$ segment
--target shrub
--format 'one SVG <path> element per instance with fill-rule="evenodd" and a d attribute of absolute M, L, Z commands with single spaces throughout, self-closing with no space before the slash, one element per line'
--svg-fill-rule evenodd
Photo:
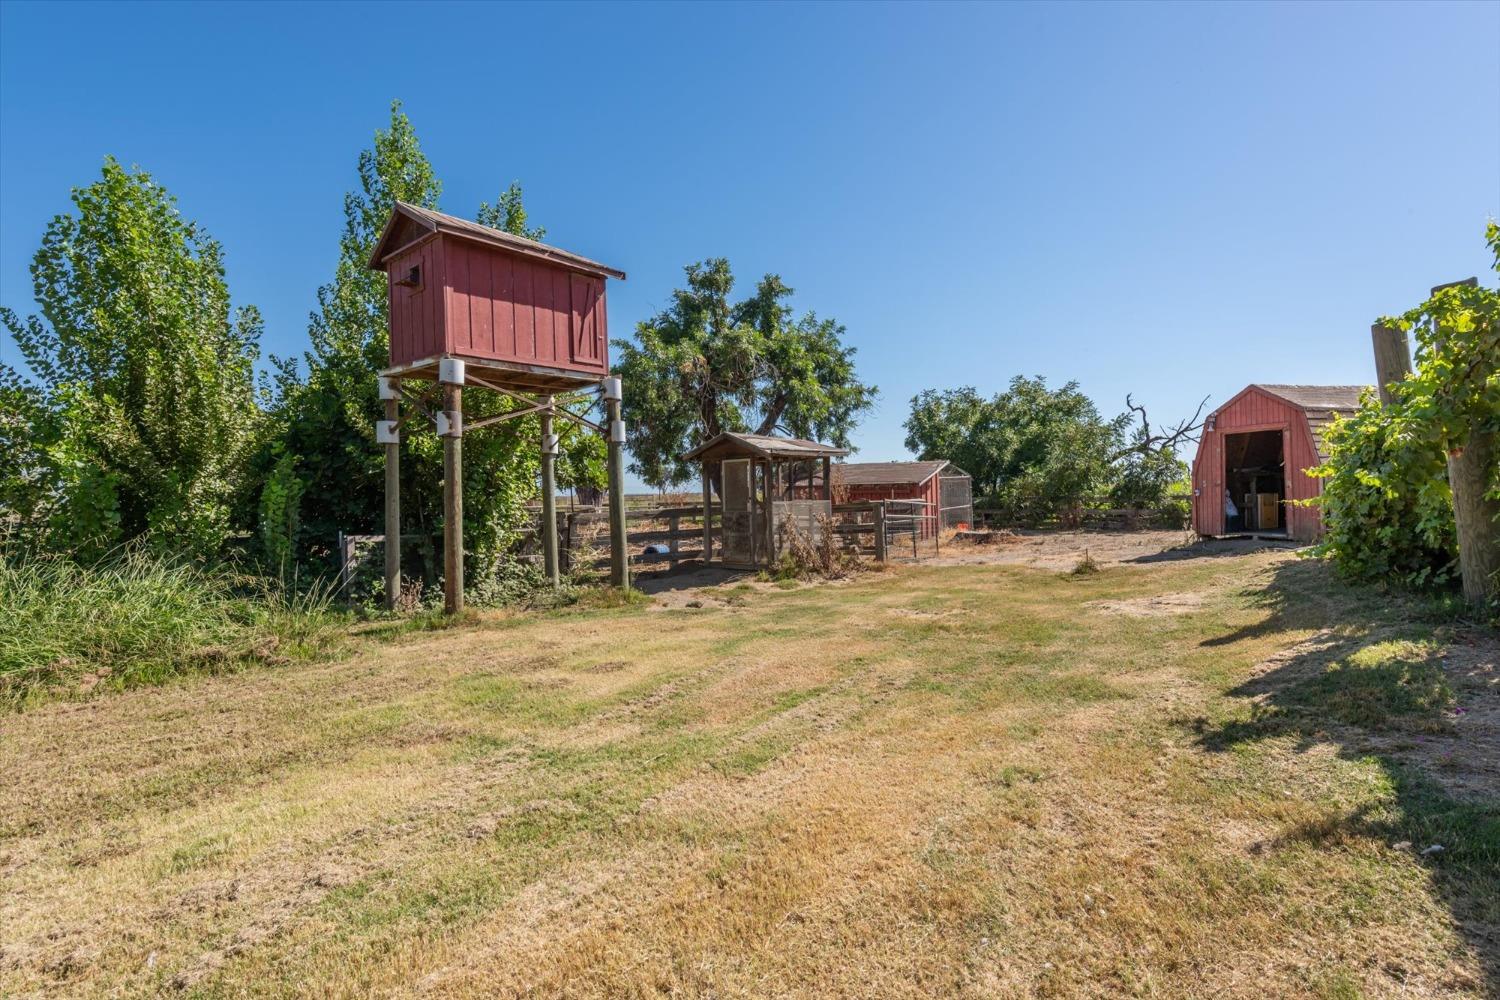
<path fill-rule="evenodd" d="M 1443 452 L 1395 406 L 1384 407 L 1371 391 L 1367 391 L 1353 417 L 1336 420 L 1327 431 L 1328 461 L 1312 473 L 1323 478 L 1323 493 L 1313 501 L 1322 507 L 1326 534 L 1313 553 L 1332 558 L 1339 573 L 1352 581 L 1389 581 L 1418 589 L 1445 586 L 1453 580 L 1457 565 L 1457 542 Z"/>

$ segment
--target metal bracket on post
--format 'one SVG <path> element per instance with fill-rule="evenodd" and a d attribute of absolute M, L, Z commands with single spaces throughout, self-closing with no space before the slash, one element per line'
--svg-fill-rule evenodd
<path fill-rule="evenodd" d="M 400 440 L 397 420 L 378 420 L 376 424 L 376 443 L 381 444 L 398 444 Z"/>
<path fill-rule="evenodd" d="M 603 398 L 607 401 L 618 401 L 622 399 L 621 379 L 617 376 L 612 376 L 602 379 L 601 383 Z"/>
<path fill-rule="evenodd" d="M 458 411 L 440 411 L 435 416 L 436 432 L 439 437 L 462 437 L 463 430 L 462 423 L 462 414 Z"/>
<path fill-rule="evenodd" d="M 462 359 L 450 358 L 442 358 L 439 362 L 439 382 L 446 385 L 463 385 L 465 381 L 465 363 Z"/>
<path fill-rule="evenodd" d="M 382 401 L 389 400 L 399 400 L 401 396 L 399 380 L 382 376 L 377 378 L 379 397 Z"/>
<path fill-rule="evenodd" d="M 617 444 L 624 444 L 627 440 L 625 424 L 622 419 L 611 420 L 610 429 L 610 442 Z"/>
<path fill-rule="evenodd" d="M 541 447 L 542 454 L 549 455 L 555 455 L 559 454 L 559 435 L 552 433 L 543 436 Z"/>

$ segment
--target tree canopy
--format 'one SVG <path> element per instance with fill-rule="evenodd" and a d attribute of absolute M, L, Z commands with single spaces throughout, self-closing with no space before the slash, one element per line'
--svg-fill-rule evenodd
<path fill-rule="evenodd" d="M 810 311 L 796 318 L 789 302 L 794 292 L 774 273 L 763 277 L 750 297 L 731 303 L 734 280 L 728 260 L 714 258 L 685 267 L 686 287 L 674 291 L 671 306 L 637 326 L 635 341 L 617 340 L 616 373 L 622 377 L 625 409 L 630 418 L 629 448 L 634 472 L 659 489 L 687 481 L 696 473 L 680 459 L 691 447 L 726 430 L 785 434 L 850 447 L 850 435 L 858 420 L 873 404 L 877 389 L 860 381 L 854 367 L 855 348 L 844 344 L 845 327 Z"/>
<path fill-rule="evenodd" d="M 1128 436 L 1131 411 L 1106 420 L 1074 381 L 1052 390 L 1041 377 L 1016 376 L 1006 390 L 986 399 L 974 387 L 924 391 L 912 399 L 905 445 L 921 459 L 948 459 L 971 474 L 975 494 L 1023 518 L 1073 512 L 1086 502 L 1107 496 L 1126 506 L 1148 506 L 1160 502 L 1169 486 L 1182 477 L 1185 467 L 1172 448 L 1144 424 Z"/>
<path fill-rule="evenodd" d="M 105 159 L 100 180 L 72 192 L 74 211 L 54 217 L 31 264 L 34 294 L 42 315 L 22 319 L 9 309 L 0 309 L 0 320 L 15 340 L 32 377 L 0 364 L 0 393 L 5 398 L 3 436 L 8 444 L 0 471 L 0 492 L 22 520 L 20 529 L 84 556 L 98 556 L 118 544 L 142 537 L 159 549 L 198 556 L 216 554 L 230 532 L 233 499 L 246 483 L 246 459 L 259 421 L 252 378 L 262 324 L 255 308 L 232 309 L 220 246 L 199 225 L 181 216 L 174 198 L 147 174 Z"/>
<path fill-rule="evenodd" d="M 1320 499 L 1326 533 L 1320 551 L 1332 557 L 1342 573 L 1354 579 L 1392 581 L 1417 588 L 1449 584 L 1458 574 L 1461 560 L 1469 560 L 1464 589 L 1473 597 L 1495 600 L 1500 589 L 1500 435 L 1500 291 L 1473 282 L 1439 288 L 1422 304 L 1399 316 L 1381 318 L 1380 325 L 1417 335 L 1415 370 L 1391 387 L 1394 399 L 1386 405 L 1368 392 L 1354 416 L 1334 422 L 1327 435 L 1330 459 L 1314 472 L 1325 479 Z M 1455 516 L 1455 494 L 1464 487 L 1478 495 L 1467 498 L 1472 522 L 1461 538 Z M 1481 458 L 1464 483 L 1449 482 L 1455 467 L 1449 459 L 1467 454 Z M 1500 274 L 1500 228 L 1490 222 L 1485 238 Z"/>

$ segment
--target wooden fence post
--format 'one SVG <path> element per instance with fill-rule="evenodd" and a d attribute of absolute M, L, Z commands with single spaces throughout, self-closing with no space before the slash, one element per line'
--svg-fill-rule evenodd
<path fill-rule="evenodd" d="M 875 556 L 878 562 L 887 562 L 887 551 L 885 507 L 882 502 L 876 501 L 874 510 Z"/>
<path fill-rule="evenodd" d="M 1383 405 L 1390 405 L 1394 399 L 1389 385 L 1403 380 L 1412 370 L 1408 338 L 1405 331 L 1376 324 L 1371 326 L 1371 332 L 1377 379 L 1377 387 Z"/>
<path fill-rule="evenodd" d="M 703 554 L 702 559 L 705 566 L 712 559 L 712 517 L 711 510 L 712 488 L 709 476 L 707 462 L 702 465 L 703 526 Z"/>

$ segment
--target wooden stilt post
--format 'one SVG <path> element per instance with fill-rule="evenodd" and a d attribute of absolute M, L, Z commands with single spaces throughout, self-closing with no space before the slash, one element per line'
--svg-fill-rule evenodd
<path fill-rule="evenodd" d="M 379 381 L 379 393 L 384 405 L 384 421 L 377 431 L 377 439 L 385 445 L 385 554 L 384 565 L 385 587 L 385 608 L 395 610 L 400 596 L 401 579 L 399 435 L 397 424 L 399 417 L 399 383 L 382 377 Z"/>
<path fill-rule="evenodd" d="M 462 612 L 464 599 L 462 471 L 462 386 L 464 375 L 463 361 L 444 358 L 440 363 L 444 410 L 440 417 L 438 430 L 443 439 L 444 476 L 443 483 L 444 537 L 444 575 L 445 613 L 452 615 Z"/>
<path fill-rule="evenodd" d="M 707 462 L 702 464 L 703 531 L 703 562 L 706 566 L 712 557 L 712 489 Z"/>
<path fill-rule="evenodd" d="M 831 474 L 831 458 L 825 455 L 822 459 L 822 473 L 824 485 L 824 499 L 831 503 L 832 497 Z"/>
<path fill-rule="evenodd" d="M 542 505 L 540 526 L 545 572 L 552 585 L 557 588 L 560 584 L 556 503 L 555 461 L 558 450 L 558 439 L 554 432 L 554 419 L 552 409 L 553 397 L 547 396 L 543 401 L 550 407 L 540 413 L 541 441 L 541 475 Z"/>
<path fill-rule="evenodd" d="M 776 466 L 769 460 L 764 460 L 764 496 L 765 502 L 764 527 L 767 549 L 768 564 L 774 564 L 778 558 L 775 517 L 775 501 L 778 477 L 776 473 Z"/>
<path fill-rule="evenodd" d="M 625 510 L 624 458 L 625 429 L 622 417 L 622 398 L 620 378 L 612 376 L 604 379 L 604 387 L 609 435 L 608 456 L 609 517 L 611 534 L 611 581 L 614 586 L 625 588 L 630 587 L 627 528 Z"/>

